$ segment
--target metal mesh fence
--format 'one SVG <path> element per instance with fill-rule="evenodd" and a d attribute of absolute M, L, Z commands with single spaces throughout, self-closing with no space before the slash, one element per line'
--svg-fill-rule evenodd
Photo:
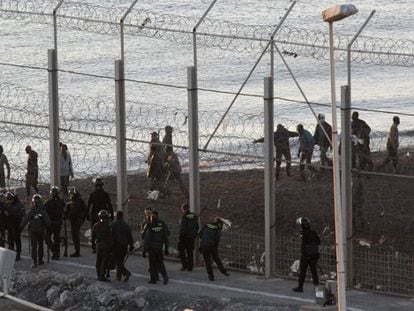
<path fill-rule="evenodd" d="M 414 230 L 414 222 L 410 216 L 414 198 L 412 192 L 413 186 L 412 130 L 406 129 L 400 132 L 400 175 L 395 176 L 391 165 L 379 168 L 386 154 L 386 128 L 371 131 L 371 151 L 375 166 L 373 172 L 354 172 L 354 186 L 360 180 L 359 187 L 354 194 L 354 213 L 356 217 L 354 241 L 354 287 L 392 293 L 414 295 L 412 242 L 407 234 Z M 234 224 L 222 237 L 220 253 L 226 266 L 237 270 L 263 274 L 264 269 L 263 152 L 262 145 L 251 142 L 263 135 L 263 116 L 261 112 L 244 112 L 230 111 L 206 150 L 200 150 L 201 190 L 201 222 L 205 223 L 217 215 L 230 219 Z M 159 211 L 162 219 L 166 221 L 171 231 L 171 248 L 175 248 L 178 237 L 179 206 L 185 200 L 177 184 L 171 183 L 172 195 L 165 199 L 147 200 L 148 181 L 145 175 L 149 139 L 151 131 L 157 131 L 162 138 L 166 124 L 174 128 L 173 145 L 182 165 L 184 185 L 188 185 L 188 111 L 183 108 L 157 104 L 142 100 L 127 100 L 126 132 L 130 223 L 137 240 L 144 207 L 149 206 Z M 294 221 L 299 216 L 307 215 L 322 238 L 320 271 L 324 278 L 334 278 L 336 260 L 334 236 L 332 182 L 331 170 L 327 170 L 315 176 L 309 173 L 306 184 L 298 181 L 297 139 L 291 139 L 290 144 L 293 164 L 292 175 L 289 179 L 282 168 L 281 178 L 276 184 L 276 255 L 274 259 L 277 276 L 296 276 L 291 267 L 300 255 L 300 243 Z M 115 105 L 113 98 L 101 96 L 92 97 L 71 95 L 60 92 L 60 138 L 68 146 L 73 158 L 76 180 L 71 182 L 80 188 L 85 200 L 92 189 L 91 177 L 104 176 L 106 188 L 114 200 L 116 195 L 114 173 L 116 168 Z M 40 181 L 47 184 L 49 178 L 48 92 L 36 90 L 16 83 L 0 82 L 0 131 L 1 143 L 10 162 L 15 186 L 23 185 L 26 166 L 25 145 L 30 144 L 39 154 Z M 262 51 L 273 28 L 267 25 L 250 25 L 207 18 L 198 31 L 198 46 L 245 53 Z M 132 10 L 125 23 L 125 31 L 129 36 L 150 38 L 171 42 L 175 45 L 189 45 L 192 41 L 192 28 L 197 21 L 192 17 L 161 13 L 137 8 Z M 117 36 L 120 30 L 119 19 L 125 12 L 125 7 L 106 7 L 83 3 L 65 1 L 57 13 L 58 29 Z M 353 47 L 352 62 L 409 67 L 413 66 L 413 41 L 360 37 Z M 285 55 L 299 55 L 318 60 L 327 58 L 327 38 L 326 33 L 284 26 L 275 40 Z M 53 9 L 58 1 L 10 1 L 0 1 L 0 18 L 28 23 L 52 24 Z M 223 115 L 223 111 L 205 109 L 199 112 L 200 146 L 208 139 Z M 377 118 L 390 120 L 396 109 L 371 109 L 356 106 L 362 117 L 366 112 L 372 121 Z M 299 121 L 313 134 L 315 123 L 285 117 L 281 114 L 274 120 L 294 132 Z M 153 88 L 163 87 L 169 91 L 186 91 L 184 86 L 129 79 L 132 86 L 146 84 Z M 85 77 L 112 82 L 113 77 L 61 69 L 60 73 L 70 76 L 74 80 Z M 277 98 L 278 103 L 295 105 L 307 109 L 307 104 L 326 112 L 328 104 Z M 343 61 L 350 36 L 341 36 L 336 40 L 337 59 Z M 46 68 L 3 63 L 1 65 L 46 73 Z M 200 88 L 200 93 L 214 93 L 217 97 L 236 93 Z M 404 122 L 412 124 L 413 114 L 401 113 Z M 313 163 L 318 168 L 319 153 L 315 147 Z M 249 98 L 263 100 L 259 94 L 244 94 Z"/>

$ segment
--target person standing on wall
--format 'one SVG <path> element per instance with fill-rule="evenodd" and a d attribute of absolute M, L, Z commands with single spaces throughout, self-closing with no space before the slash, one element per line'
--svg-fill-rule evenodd
<path fill-rule="evenodd" d="M 33 151 L 30 145 L 26 146 L 25 150 L 28 155 L 27 167 L 26 180 L 26 188 L 27 198 L 29 198 L 31 194 L 31 188 L 32 186 L 36 194 L 38 192 L 38 154 L 34 150 Z"/>
<path fill-rule="evenodd" d="M 388 133 L 386 148 L 387 148 L 387 155 L 384 161 L 380 167 L 381 168 L 382 168 L 390 162 L 392 161 L 395 173 L 399 174 L 398 160 L 399 136 L 399 132 L 398 127 L 400 123 L 400 120 L 398 116 L 394 116 L 393 119 L 393 123 Z"/>
<path fill-rule="evenodd" d="M 315 129 L 314 136 L 315 145 L 319 145 L 320 149 L 320 153 L 321 171 L 325 169 L 323 166 L 328 166 L 332 167 L 332 160 L 327 157 L 327 152 L 329 148 L 332 148 L 331 142 L 332 138 L 332 128 L 329 123 L 325 121 L 325 115 L 321 113 L 317 115 L 319 121 Z M 323 132 L 322 127 L 324 130 Z"/>
<path fill-rule="evenodd" d="M 63 144 L 60 144 L 60 178 L 62 191 L 64 196 L 68 196 L 68 190 L 70 177 L 72 178 L 74 177 L 72 161 L 70 153 L 68 151 L 67 145 Z"/>

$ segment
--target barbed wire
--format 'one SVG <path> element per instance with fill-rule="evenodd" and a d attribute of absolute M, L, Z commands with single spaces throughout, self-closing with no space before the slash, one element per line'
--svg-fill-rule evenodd
<path fill-rule="evenodd" d="M 98 174 L 114 174 L 116 166 L 115 112 L 115 102 L 111 99 L 73 96 L 60 94 L 60 140 L 68 145 L 72 154 L 77 177 L 86 177 Z M 1 140 L 6 154 L 10 156 L 15 178 L 23 180 L 24 176 L 26 156 L 23 146 L 30 144 L 39 154 L 40 179 L 47 182 L 49 172 L 49 134 L 47 125 L 49 121 L 48 94 L 14 84 L 2 82 L 0 86 L 0 120 Z M 174 108 L 135 101 L 126 101 L 126 122 L 128 165 L 130 171 L 143 172 L 146 168 L 147 150 L 151 131 L 157 131 L 162 137 L 165 125 L 174 127 L 174 146 L 182 164 L 184 170 L 188 170 L 188 115 L 185 109 Z M 200 153 L 201 170 L 236 169 L 263 167 L 263 150 L 261 144 L 253 144 L 252 140 L 261 137 L 263 132 L 263 115 L 232 112 L 226 118 L 220 130 L 211 142 L 209 150 Z M 200 141 L 206 140 L 221 116 L 220 111 L 199 111 Z M 371 136 L 371 149 L 377 151 L 383 151 L 386 145 L 386 136 L 384 132 L 374 131 Z M 275 122 L 280 123 L 290 130 L 295 130 L 298 121 L 278 117 Z M 412 145 L 412 137 L 401 137 L 401 146 Z M 297 140 L 291 140 L 291 147 L 293 151 L 297 149 Z M 314 131 L 314 124 L 304 124 L 308 130 Z M 298 163 L 294 156 L 293 162 Z"/>
<path fill-rule="evenodd" d="M 265 47 L 274 26 L 270 25 L 250 25 L 206 18 L 197 33 L 199 46 L 212 47 L 234 52 L 260 52 Z M 125 33 L 136 36 L 141 36 L 165 40 L 178 44 L 187 45 L 192 45 L 192 28 L 197 22 L 197 18 L 168 14 L 163 14 L 148 10 L 138 9 L 133 9 L 125 21 Z M 57 14 L 59 28 L 103 34 L 118 35 L 120 30 L 119 20 L 123 13 L 122 8 L 100 6 L 91 4 L 65 1 Z M 408 66 L 414 66 L 414 40 L 397 40 L 389 38 L 379 38 L 360 36 L 353 45 L 351 56 L 353 62 L 381 65 Z M 328 59 L 328 34 L 317 31 L 286 26 L 282 26 L 275 39 L 281 50 L 292 54 L 315 59 Z M 22 20 L 26 22 L 48 24 L 52 23 L 51 15 L 55 2 L 35 0 L 28 1 L 18 0 L 0 1 L 0 18 Z M 337 52 L 335 56 L 339 62 L 347 59 L 347 47 L 352 37 L 351 35 L 336 36 L 335 44 Z"/>

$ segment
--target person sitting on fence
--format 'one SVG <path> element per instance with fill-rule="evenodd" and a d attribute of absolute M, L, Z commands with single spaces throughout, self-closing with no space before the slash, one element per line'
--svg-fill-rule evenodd
<path fill-rule="evenodd" d="M 188 197 L 188 191 L 183 182 L 181 176 L 181 166 L 177 154 L 173 150 L 173 143 L 172 138 L 173 128 L 168 125 L 165 128 L 165 135 L 162 141 L 164 153 L 164 158 L 163 175 L 165 195 L 166 193 L 167 197 L 170 193 L 168 186 L 169 181 L 177 182 L 182 192 L 187 199 Z"/>
<path fill-rule="evenodd" d="M 146 161 L 147 165 L 147 176 L 150 180 L 150 191 L 157 190 L 164 194 L 164 189 L 162 189 L 163 177 L 164 156 L 164 152 L 160 142 L 158 132 L 151 132 L 151 140 L 149 146 L 149 151 L 148 156 Z"/>

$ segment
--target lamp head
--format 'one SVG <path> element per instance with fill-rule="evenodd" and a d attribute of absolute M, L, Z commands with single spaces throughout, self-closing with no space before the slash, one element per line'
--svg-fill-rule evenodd
<path fill-rule="evenodd" d="M 329 23 L 341 20 L 357 13 L 359 11 L 358 10 L 355 5 L 348 3 L 347 4 L 337 5 L 332 6 L 322 11 L 322 17 L 325 22 L 329 22 Z"/>

